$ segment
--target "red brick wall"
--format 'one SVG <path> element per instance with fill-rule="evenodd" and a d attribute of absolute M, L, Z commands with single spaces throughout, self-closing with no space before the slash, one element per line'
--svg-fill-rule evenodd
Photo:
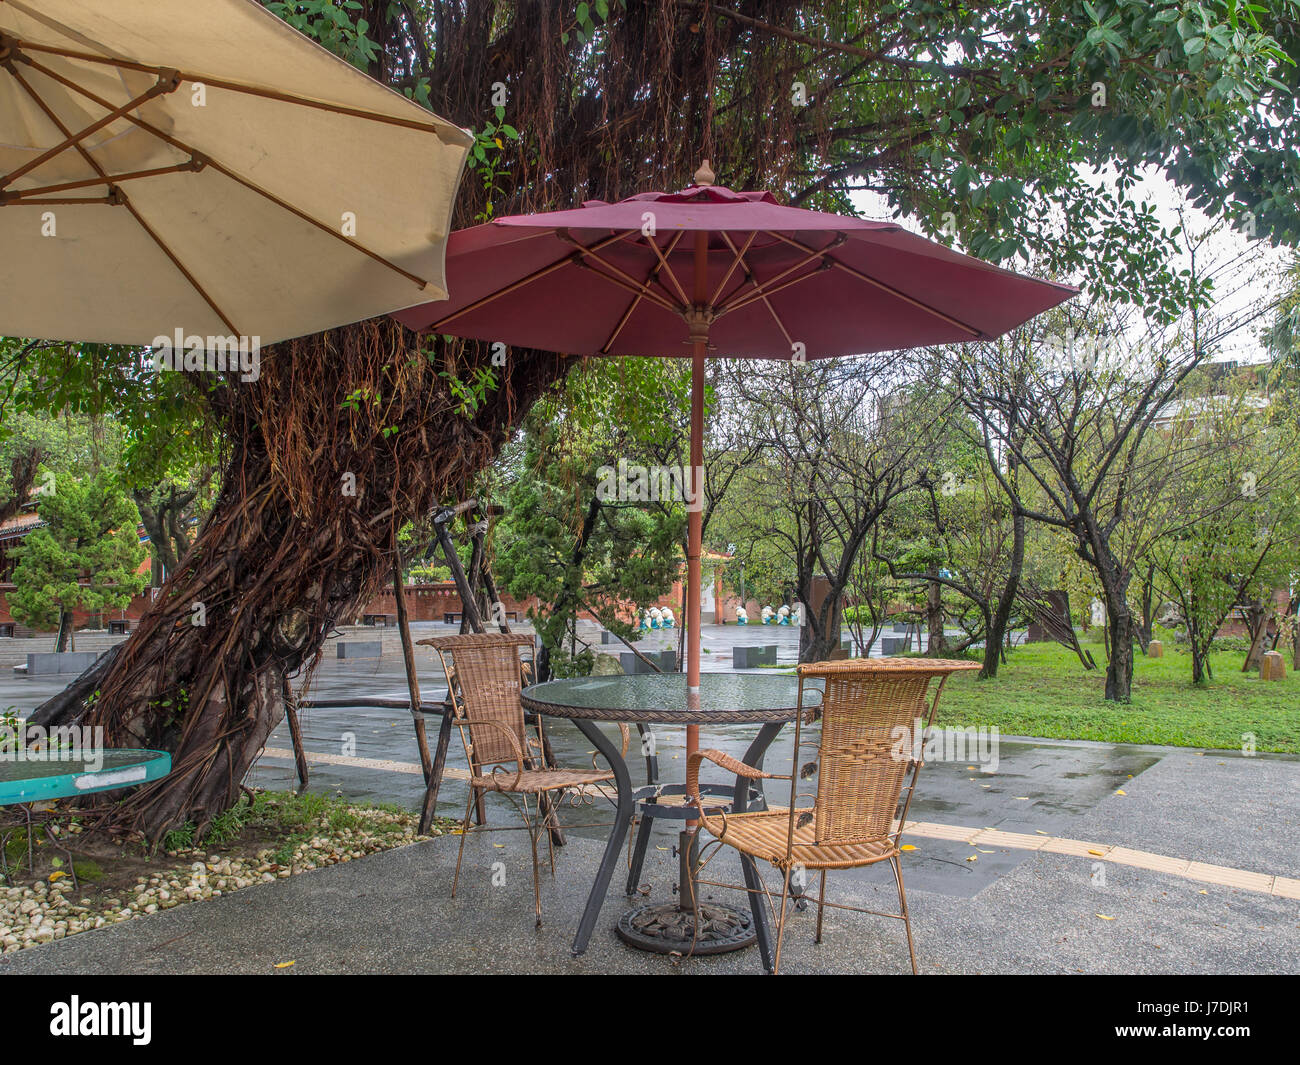
<path fill-rule="evenodd" d="M 441 582 L 406 586 L 404 596 L 409 617 L 414 621 L 441 621 L 446 613 L 459 614 L 464 608 L 454 582 Z M 344 619 L 345 623 L 360 620 L 364 614 L 396 614 L 395 598 L 392 591 L 385 591 L 367 602 L 355 619 Z M 505 594 L 501 600 L 508 615 L 514 612 L 521 621 L 525 619 L 529 608 L 537 606 L 537 600 L 532 598 L 522 603 Z"/>

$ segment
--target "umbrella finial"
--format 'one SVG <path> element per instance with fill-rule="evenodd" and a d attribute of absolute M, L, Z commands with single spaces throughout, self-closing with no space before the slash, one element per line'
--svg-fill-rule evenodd
<path fill-rule="evenodd" d="M 715 174 L 711 167 L 708 159 L 704 159 L 700 168 L 694 173 L 694 183 L 698 186 L 710 186 L 714 184 L 715 180 Z"/>

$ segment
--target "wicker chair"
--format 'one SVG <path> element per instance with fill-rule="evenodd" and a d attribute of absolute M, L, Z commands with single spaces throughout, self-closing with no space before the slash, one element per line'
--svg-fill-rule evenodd
<path fill-rule="evenodd" d="M 806 870 L 820 872 L 815 942 L 821 943 L 824 908 L 829 907 L 901 919 L 904 923 L 913 973 L 917 964 L 901 870 L 899 844 L 921 762 L 913 759 L 916 725 L 931 726 L 945 680 L 954 671 L 980 668 L 973 662 L 884 657 L 799 665 L 799 714 L 796 720 L 791 774 L 769 774 L 712 749 L 691 754 L 687 767 L 687 791 L 699 809 L 707 811 L 699 794 L 699 768 L 705 759 L 742 778 L 791 780 L 790 806 L 729 815 L 701 815 L 703 826 L 716 838 L 705 847 L 730 846 L 740 853 L 766 967 L 778 973 L 792 877 L 798 890 Z M 887 860 L 894 873 L 901 913 L 880 913 L 826 901 L 826 872 L 870 865 Z M 779 912 L 761 883 L 754 861 L 770 862 L 783 876 Z M 766 895 L 777 922 L 775 957 L 771 957 L 761 906 Z M 805 686 L 809 680 L 825 681 L 821 704 L 805 708 Z M 821 718 L 820 736 L 809 738 L 807 726 Z M 926 698 L 930 680 L 940 678 L 931 700 Z M 800 791 L 806 782 L 816 777 L 815 791 Z M 815 748 L 816 756 L 806 762 L 802 748 Z M 742 886 L 700 880 L 723 888 Z"/>
<path fill-rule="evenodd" d="M 521 649 L 534 647 L 531 636 L 506 633 L 449 635 L 418 641 L 436 650 L 447 678 L 454 717 L 464 744 L 470 771 L 469 791 L 452 889 L 455 898 L 473 807 L 485 792 L 506 794 L 522 817 L 532 848 L 536 925 L 541 926 L 538 838 L 546 831 L 552 876 L 554 872 L 554 849 L 550 829 L 557 824 L 557 794 L 572 790 L 582 794 L 587 787 L 614 780 L 612 771 L 565 769 L 545 765 L 542 718 L 536 718 L 536 736 L 530 736 L 520 698 L 527 664 L 521 660 Z M 628 735 L 624 725 L 624 754 Z M 491 832 L 483 823 L 477 829 Z"/>

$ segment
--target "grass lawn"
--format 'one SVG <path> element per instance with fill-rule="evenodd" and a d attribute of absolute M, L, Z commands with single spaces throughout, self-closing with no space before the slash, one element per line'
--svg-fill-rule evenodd
<path fill-rule="evenodd" d="M 1149 659 L 1137 652 L 1131 704 L 1123 705 L 1104 701 L 1104 655 L 1096 645 L 1088 645 L 1100 669 L 1086 672 L 1070 650 L 1044 642 L 1016 649 L 994 680 L 982 681 L 974 674 L 955 674 L 949 681 L 940 704 L 938 724 L 949 726 L 997 726 L 1003 734 L 1241 750 L 1245 733 L 1253 733 L 1258 751 L 1300 753 L 1300 676 L 1289 669 L 1283 681 L 1262 682 L 1256 673 L 1241 673 L 1242 653 L 1218 651 L 1211 656 L 1214 679 L 1202 687 L 1191 683 L 1190 656 L 1167 644 L 1162 659 Z"/>

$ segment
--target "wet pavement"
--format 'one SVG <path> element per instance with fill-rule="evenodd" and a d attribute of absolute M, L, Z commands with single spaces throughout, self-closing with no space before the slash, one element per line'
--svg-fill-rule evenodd
<path fill-rule="evenodd" d="M 996 764 L 973 745 L 954 760 L 927 758 L 910 814 L 911 819 L 1055 836 L 1071 836 L 1075 819 L 1159 760 L 1160 755 L 1144 748 L 999 737 Z M 305 747 L 310 753 L 419 766 L 411 717 L 403 710 L 310 708 L 300 712 Z M 408 698 L 397 632 L 363 627 L 344 629 L 339 638 L 350 642 L 381 640 L 381 657 L 339 659 L 332 640 L 313 677 L 309 695 L 323 700 L 361 696 Z M 963 897 L 972 896 L 1027 859 L 1028 851 L 996 850 L 971 863 L 966 844 L 932 839 L 914 853 L 909 878 L 920 889 Z M 423 799 L 421 775 L 347 763 L 311 765 L 310 790 L 362 801 L 392 803 L 417 811 Z M 790 625 L 705 626 L 701 631 L 703 671 L 732 671 L 732 646 L 776 644 L 778 666 L 792 667 L 798 657 L 798 630 Z M 657 819 L 642 880 L 654 885 L 671 885 L 677 869 L 672 853 L 680 823 Z M 23 714 L 62 688 L 68 678 L 6 678 L 0 679 L 0 705 L 15 704 Z M 592 746 L 569 721 L 553 718 L 547 725 L 558 764 L 576 767 L 591 765 Z M 654 730 L 662 783 L 681 783 L 685 772 L 685 731 L 661 727 Z M 297 787 L 296 769 L 289 758 L 263 756 L 248 777 L 249 784 L 283 791 Z M 749 725 L 705 730 L 701 742 L 740 758 L 758 729 Z M 416 660 L 425 701 L 441 699 L 446 687 L 435 653 L 417 645 Z M 468 796 L 465 782 L 449 776 L 439 793 L 438 814 L 460 819 Z M 791 759 L 792 731 L 785 728 L 769 750 L 766 764 L 779 772 Z M 650 631 L 637 644 L 645 652 L 676 648 L 680 631 Z M 842 873 L 847 878 L 887 884 L 892 876 L 886 866 Z M 459 631 L 456 627 L 432 621 L 413 625 L 413 640 Z M 464 770 L 467 765 L 458 734 L 453 733 L 447 765 Z M 271 736 L 268 748 L 287 751 L 293 746 L 284 723 Z M 600 646 L 596 627 L 584 625 L 582 634 L 607 654 L 627 650 L 621 643 Z M 603 841 L 607 827 L 573 828 L 573 835 Z M 646 783 L 643 760 L 628 757 L 634 784 Z M 515 816 L 499 797 L 493 819 Z M 436 741 L 438 719 L 429 718 L 429 744 Z M 786 803 L 777 786 L 768 792 L 771 803 Z M 715 770 L 718 783 L 732 783 L 727 774 Z"/>
<path fill-rule="evenodd" d="M 471 838 L 467 851 L 470 886 L 458 901 L 446 898 L 457 839 L 448 837 L 42 947 L 0 959 L 0 971 L 47 971 L 57 963 L 81 971 L 260 971 L 291 956 L 307 971 L 660 971 L 669 963 L 619 946 L 610 929 L 627 904 L 622 895 L 626 866 L 620 863 L 588 955 L 571 960 L 567 947 L 609 828 L 572 828 L 570 844 L 557 852 L 557 877 L 543 877 L 547 926 L 533 933 L 526 839 L 517 831 Z M 903 860 L 924 970 L 936 972 L 1294 971 L 1300 951 L 1300 905 L 1296 901 L 1084 857 L 916 836 Z M 1278 756 L 1247 758 L 1223 752 L 1000 737 L 995 750 L 973 748 L 926 761 L 910 820 L 1100 842 L 1283 876 L 1300 877 L 1300 760 Z M 417 809 L 423 792 L 411 720 L 403 710 L 317 709 L 302 714 L 306 750 L 343 761 L 312 766 L 311 790 Z M 827 920 L 835 934 L 821 948 L 802 941 L 791 950 L 790 971 L 899 971 L 899 929 L 875 919 L 838 913 Z M 407 697 L 396 633 L 347 630 L 344 640 L 382 639 L 382 657 L 340 660 L 330 647 L 313 680 L 311 694 L 320 698 Z M 705 669 L 730 669 L 733 643 L 777 643 L 782 666 L 795 662 L 798 632 L 788 627 L 729 626 L 704 628 Z M 672 899 L 676 823 L 658 821 L 642 879 L 655 902 Z M 833 874 L 834 891 L 873 909 L 890 905 L 892 878 L 886 866 Z M 67 678 L 6 678 L 0 678 L 0 703 L 28 712 Z M 556 719 L 548 727 L 560 765 L 589 765 L 590 745 L 571 723 Z M 684 734 L 656 728 L 662 780 L 679 782 L 684 774 Z M 297 783 L 291 760 L 264 755 L 250 777 L 253 784 L 286 790 Z M 753 737 L 756 725 L 706 730 L 702 741 L 739 757 Z M 424 698 L 439 699 L 443 690 L 436 658 L 428 648 L 416 648 Z M 459 818 L 467 796 L 464 781 L 451 777 L 443 783 L 438 813 Z M 689 963 L 713 971 L 757 971 L 748 953 Z M 501 891 L 474 889 L 475 877 L 501 860 L 512 873 Z M 767 766 L 781 771 L 791 757 L 786 729 L 767 754 Z M 501 797 L 491 797 L 489 823 L 512 824 L 516 816 Z M 565 813 L 565 821 L 608 819 L 611 807 Z M 450 625 L 417 624 L 414 638 L 455 631 Z M 464 752 L 453 734 L 449 766 L 464 769 Z M 291 741 L 282 725 L 268 747 L 288 751 Z M 642 646 L 655 651 L 677 635 L 655 633 Z M 644 781 L 643 761 L 629 759 L 635 784 Z M 387 762 L 389 769 L 347 761 L 351 758 Z"/>

